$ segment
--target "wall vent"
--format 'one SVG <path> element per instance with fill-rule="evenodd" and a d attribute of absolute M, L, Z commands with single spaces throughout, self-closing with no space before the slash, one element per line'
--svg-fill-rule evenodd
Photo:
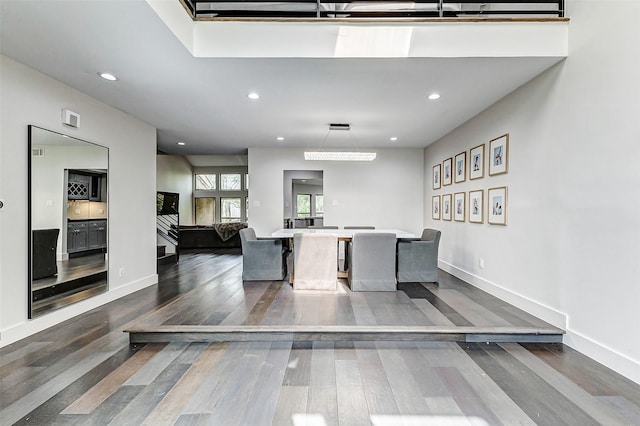
<path fill-rule="evenodd" d="M 80 114 L 77 113 L 67 109 L 63 109 L 62 112 L 62 123 L 70 127 L 79 128 L 80 126 Z"/>
<path fill-rule="evenodd" d="M 32 151 L 32 157 L 44 157 L 44 148 L 33 148 Z"/>

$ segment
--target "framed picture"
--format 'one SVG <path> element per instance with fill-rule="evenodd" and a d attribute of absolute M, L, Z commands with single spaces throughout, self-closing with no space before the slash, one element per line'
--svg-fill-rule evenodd
<path fill-rule="evenodd" d="M 484 190 L 477 190 L 473 191 L 469 191 L 469 223 L 483 223 L 483 218 L 484 202 L 483 198 L 484 194 Z"/>
<path fill-rule="evenodd" d="M 466 181 L 466 151 L 465 151 L 455 156 L 455 170 L 454 181 L 457 183 Z"/>
<path fill-rule="evenodd" d="M 483 144 L 478 146 L 471 149 L 469 157 L 470 165 L 469 176 L 470 180 L 478 179 L 484 177 L 484 160 L 485 144 Z"/>
<path fill-rule="evenodd" d="M 441 187 L 441 165 L 439 164 L 433 167 L 433 189 L 440 189 Z"/>
<path fill-rule="evenodd" d="M 459 193 L 455 193 L 453 203 L 454 201 L 454 221 L 465 222 L 465 195 L 464 191 Z"/>
<path fill-rule="evenodd" d="M 444 160 L 442 166 L 442 185 L 451 185 L 452 183 L 452 158 L 447 158 L 449 159 Z"/>
<path fill-rule="evenodd" d="M 489 153 L 490 157 L 489 164 L 489 176 L 503 174 L 508 172 L 508 149 L 509 135 L 506 134 L 490 141 L 489 146 Z"/>
<path fill-rule="evenodd" d="M 451 211 L 452 207 L 452 195 L 450 194 L 446 194 L 442 196 L 442 203 L 441 207 L 442 211 L 442 219 L 444 220 L 451 221 L 452 219 L 452 215 Z"/>
<path fill-rule="evenodd" d="M 440 220 L 441 216 L 440 196 L 438 195 L 432 197 L 432 219 L 436 220 Z"/>
<path fill-rule="evenodd" d="M 497 187 L 488 189 L 488 224 L 507 225 L 507 186 Z"/>

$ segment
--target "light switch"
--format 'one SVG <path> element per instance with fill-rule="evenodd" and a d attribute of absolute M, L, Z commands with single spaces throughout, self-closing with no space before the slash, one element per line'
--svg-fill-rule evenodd
<path fill-rule="evenodd" d="M 98 214 L 104 214 L 104 209 L 98 209 Z"/>
<path fill-rule="evenodd" d="M 53 205 L 53 201 L 51 200 L 46 200 L 46 206 L 48 207 L 52 207 Z"/>
<path fill-rule="evenodd" d="M 80 209 L 75 209 L 74 212 L 74 214 L 80 214 Z"/>
<path fill-rule="evenodd" d="M 256 207 L 260 207 L 260 202 L 259 200 L 255 200 L 254 202 L 253 200 L 253 206 Z"/>
<path fill-rule="evenodd" d="M 332 201 L 332 205 L 335 206 L 339 205 L 338 204 L 338 200 L 333 199 L 335 200 Z"/>

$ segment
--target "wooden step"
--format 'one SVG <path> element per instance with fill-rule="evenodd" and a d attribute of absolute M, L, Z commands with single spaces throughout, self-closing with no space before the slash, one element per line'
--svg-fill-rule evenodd
<path fill-rule="evenodd" d="M 124 331 L 130 334 L 130 343 L 171 342 L 202 342 L 267 341 L 271 342 L 288 341 L 439 341 L 472 342 L 521 342 L 558 343 L 562 342 L 563 330 L 555 328 L 449 326 L 301 326 L 216 326 L 194 325 L 162 325 L 160 326 L 128 329 Z"/>
<path fill-rule="evenodd" d="M 157 258 L 157 265 L 164 265 L 173 263 L 177 263 L 178 261 L 177 255 L 174 253 L 170 253 L 164 255 Z"/>

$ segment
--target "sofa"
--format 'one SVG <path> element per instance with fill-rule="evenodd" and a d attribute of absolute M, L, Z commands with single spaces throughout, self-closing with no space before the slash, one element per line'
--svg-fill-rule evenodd
<path fill-rule="evenodd" d="M 234 223 L 227 223 L 215 224 L 210 226 L 194 225 L 179 225 L 179 249 L 204 249 L 227 248 L 241 248 L 241 242 L 239 234 L 239 230 L 247 227 L 247 223 L 232 222 Z"/>

